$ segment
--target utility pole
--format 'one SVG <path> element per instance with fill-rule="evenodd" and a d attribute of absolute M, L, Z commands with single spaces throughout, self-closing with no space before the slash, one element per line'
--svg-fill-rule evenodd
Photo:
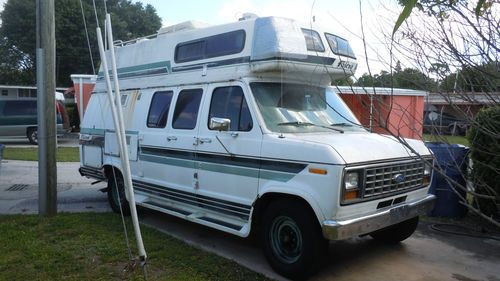
<path fill-rule="evenodd" d="M 56 124 L 55 101 L 55 29 L 54 0 L 36 0 L 36 5 L 37 9 L 36 14 L 37 24 L 36 31 L 36 64 L 37 86 L 38 138 L 39 180 L 39 214 L 42 216 L 54 216 L 57 212 L 57 179 L 56 156 Z"/>

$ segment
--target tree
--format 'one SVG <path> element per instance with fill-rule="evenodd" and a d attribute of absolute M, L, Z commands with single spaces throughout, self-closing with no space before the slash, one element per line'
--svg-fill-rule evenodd
<path fill-rule="evenodd" d="M 389 87 L 410 89 L 423 90 L 427 90 L 435 88 L 435 82 L 425 74 L 418 70 L 413 68 L 405 68 L 404 70 L 400 70 L 401 66 L 397 67 L 397 63 L 395 71 L 392 75 L 388 72 L 384 70 L 381 71 L 380 74 L 375 74 L 373 77 L 368 74 L 364 74 L 357 80 L 356 85 L 360 86 L 369 87 Z"/>
<path fill-rule="evenodd" d="M 83 8 L 88 29 L 90 43 L 94 61 L 91 61 L 87 43 L 81 8 L 79 0 L 55 0 L 56 42 L 56 85 L 61 86 L 71 84 L 70 75 L 74 73 L 94 73 L 95 69 L 91 69 L 93 64 L 97 67 L 98 52 L 95 33 L 96 25 L 92 0 L 82 0 Z M 29 78 L 19 82 L 34 85 L 36 38 L 36 3 L 32 0 L 8 0 L 5 4 L 4 9 L 0 16 L 2 23 L 0 30 L 0 37 L 9 44 L 9 48 L 18 52 L 17 57 L 18 61 L 22 61 L 26 68 L 19 70 Z M 155 33 L 161 26 L 161 20 L 156 11 L 151 5 L 144 6 L 139 2 L 134 3 L 130 0 L 106 0 L 107 8 L 111 15 L 113 26 L 113 34 L 116 40 L 127 40 Z M 104 12 L 103 1 L 96 1 L 97 15 L 101 21 L 104 19 Z M 2 57 L 2 61 L 16 59 L 15 55 L 7 58 Z M 100 22 L 101 28 L 104 23 Z M 0 75 L 5 75 L 2 71 Z"/>
<path fill-rule="evenodd" d="M 456 0 L 451 1 L 433 0 L 400 0 L 400 4 L 404 6 L 403 12 L 393 30 L 385 33 L 385 37 L 393 53 L 404 56 L 404 60 L 413 63 L 413 67 L 428 72 L 427 76 L 436 76 L 439 83 L 436 92 L 458 116 L 465 118 L 462 123 L 468 124 L 471 130 L 468 134 L 471 140 L 473 165 L 470 174 L 474 175 L 472 187 L 458 184 L 453 177 L 445 176 L 458 194 L 466 191 L 467 195 L 461 197 L 465 205 L 469 197 L 474 197 L 476 202 L 495 199 L 497 205 L 499 197 L 498 178 L 500 170 L 497 154 L 499 146 L 498 117 L 500 78 L 499 56 L 500 52 L 500 24 L 498 13 L 499 1 L 479 0 L 474 1 Z M 480 118 L 473 119 L 473 110 L 466 103 L 475 100 L 475 95 L 480 96 L 482 101 L 488 101 L 488 105 L 495 109 L 494 113 L 483 114 Z M 498 219 L 490 216 L 476 206 L 468 204 L 469 210 L 495 225 L 500 226 Z M 485 171 L 486 166 L 488 170 L 487 176 L 477 176 Z M 435 173 L 445 173 L 445 171 L 437 169 Z M 461 105 L 454 101 L 467 101 Z M 459 177 L 468 177 L 465 172 Z M 435 139 L 445 140 L 438 135 Z M 481 144 L 476 143 L 481 140 Z"/>

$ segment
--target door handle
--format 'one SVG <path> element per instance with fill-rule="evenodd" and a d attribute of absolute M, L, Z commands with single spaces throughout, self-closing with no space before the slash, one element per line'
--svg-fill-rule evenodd
<path fill-rule="evenodd" d="M 177 137 L 175 136 L 168 136 L 167 139 L 167 141 L 176 141 L 177 139 Z"/>
<path fill-rule="evenodd" d="M 200 143 L 210 143 L 213 141 L 209 138 L 201 138 L 199 139 Z"/>

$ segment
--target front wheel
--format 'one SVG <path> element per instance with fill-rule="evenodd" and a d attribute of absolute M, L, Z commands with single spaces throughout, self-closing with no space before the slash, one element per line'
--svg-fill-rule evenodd
<path fill-rule="evenodd" d="M 408 238 L 413 234 L 417 227 L 419 220 L 419 216 L 413 218 L 396 224 L 379 230 L 371 233 L 370 232 L 370 236 L 375 239 L 387 243 L 397 243 L 402 241 Z"/>
<path fill-rule="evenodd" d="M 108 177 L 108 190 L 107 195 L 110 206 L 115 213 L 120 213 L 120 207 L 124 215 L 130 215 L 130 209 L 129 204 L 126 198 L 124 181 L 121 175 L 114 173 Z"/>
<path fill-rule="evenodd" d="M 268 261 L 273 269 L 284 276 L 293 279 L 303 279 L 310 275 L 320 267 L 322 260 L 328 249 L 328 241 L 322 237 L 321 229 L 314 213 L 300 202 L 291 200 L 284 200 L 273 203 L 265 212 L 263 219 L 262 238 L 264 253 Z"/>

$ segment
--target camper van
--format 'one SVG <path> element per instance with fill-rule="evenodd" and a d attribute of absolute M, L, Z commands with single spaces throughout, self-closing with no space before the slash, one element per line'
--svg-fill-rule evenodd
<path fill-rule="evenodd" d="M 8 98 L 6 99 L 0 99 L 0 138 L 26 138 L 32 144 L 38 144 L 37 132 L 38 130 L 37 113 L 37 98 Z M 61 137 L 65 134 L 70 131 L 69 118 L 63 102 L 64 101 L 64 97 L 62 93 L 56 92 L 56 124 L 57 136 Z"/>
<path fill-rule="evenodd" d="M 295 278 L 307 276 L 316 270 L 328 248 L 328 241 L 367 235 L 381 241 L 398 242 L 408 238 L 416 229 L 419 217 L 432 207 L 434 196 L 427 194 L 431 175 L 432 157 L 422 141 L 408 139 L 402 142 L 391 136 L 370 133 L 363 127 L 331 86 L 332 80 L 354 74 L 357 65 L 355 56 L 347 40 L 330 32 L 302 25 L 293 20 L 273 17 L 243 19 L 235 23 L 201 28 L 189 23 L 161 30 L 155 36 L 122 43 L 115 48 L 122 106 L 136 204 L 242 237 L 259 236 L 265 255 L 271 266 L 282 275 Z M 108 182 L 106 190 L 112 210 L 127 209 L 119 150 L 103 75 L 102 68 L 81 126 L 80 143 L 80 175 Z"/>

